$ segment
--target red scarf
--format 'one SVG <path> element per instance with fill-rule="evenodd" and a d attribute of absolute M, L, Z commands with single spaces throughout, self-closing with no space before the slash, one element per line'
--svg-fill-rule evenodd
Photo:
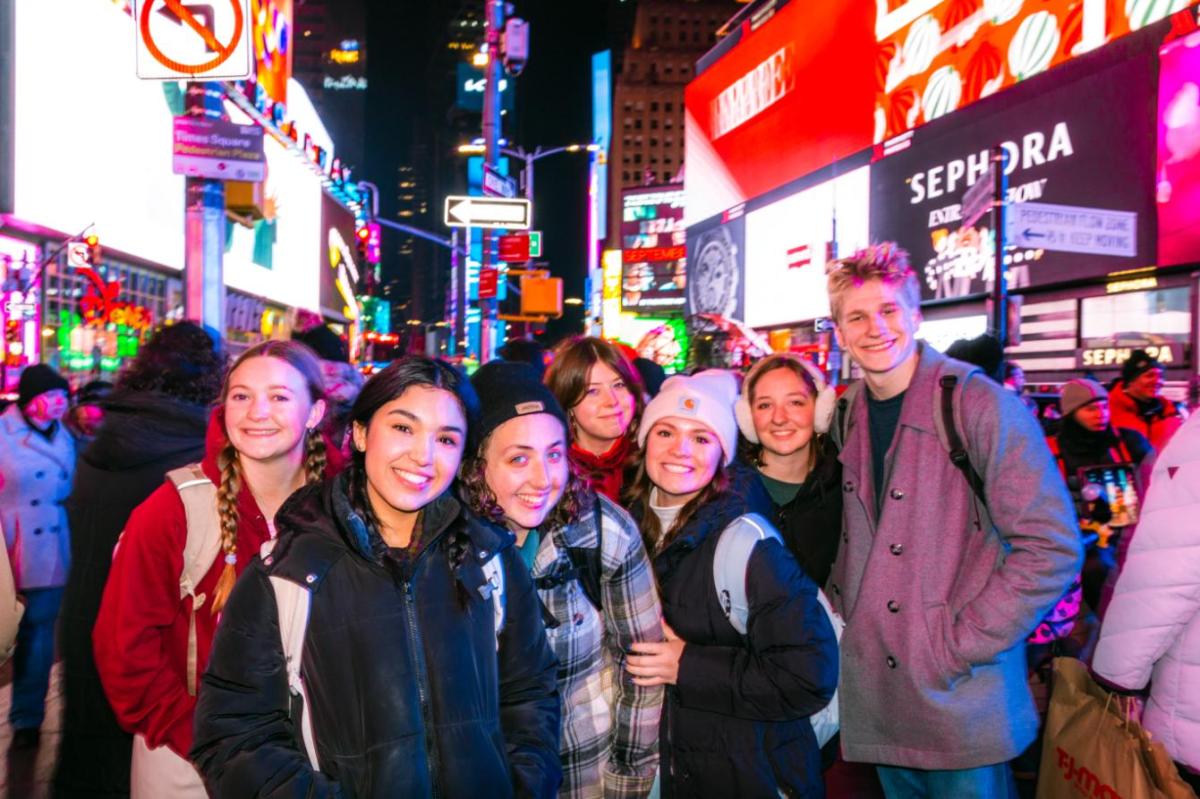
<path fill-rule="evenodd" d="M 611 448 L 601 455 L 596 455 L 572 443 L 570 449 L 570 456 L 577 473 L 588 485 L 592 490 L 605 496 L 619 504 L 625 469 L 636 449 L 634 442 L 627 436 L 618 440 Z"/>

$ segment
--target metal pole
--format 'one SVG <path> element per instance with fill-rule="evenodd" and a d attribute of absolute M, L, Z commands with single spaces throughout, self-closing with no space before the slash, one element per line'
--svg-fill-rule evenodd
<path fill-rule="evenodd" d="M 995 246 L 994 259 L 994 274 L 992 298 L 992 332 L 999 342 L 1002 349 L 1006 346 L 1008 337 L 1007 324 L 1007 315 L 1008 295 L 1004 261 L 1006 238 L 1005 202 L 1007 193 L 1006 152 L 1002 146 L 997 145 L 993 148 L 991 156 L 993 176 L 993 201 L 992 214 Z"/>
<path fill-rule="evenodd" d="M 224 185 L 220 180 L 187 177 L 185 187 L 184 310 L 186 318 L 197 322 L 220 336 L 224 330 L 225 289 L 223 279 L 223 257 L 226 219 Z M 186 113 L 191 116 L 223 118 L 222 96 L 219 87 L 197 82 L 189 82 L 186 93 Z"/>
<path fill-rule="evenodd" d="M 488 51 L 483 111 L 483 136 L 485 148 L 485 163 L 490 167 L 497 167 L 500 154 L 501 110 L 499 86 L 502 75 L 502 62 L 500 40 L 504 24 L 505 0 L 486 0 L 486 39 Z M 479 302 L 481 311 L 479 360 L 482 364 L 491 360 L 493 331 L 495 323 L 495 301 L 481 298 Z M 492 230 L 484 228 L 482 232 L 482 257 L 481 268 L 493 268 L 492 239 Z"/>

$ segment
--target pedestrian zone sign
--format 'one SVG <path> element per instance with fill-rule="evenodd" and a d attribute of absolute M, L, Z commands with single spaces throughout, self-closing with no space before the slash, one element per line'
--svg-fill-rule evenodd
<path fill-rule="evenodd" d="M 238 80 L 250 77 L 252 68 L 250 0 L 137 0 L 135 7 L 136 73 L 138 78 L 148 80 Z"/>

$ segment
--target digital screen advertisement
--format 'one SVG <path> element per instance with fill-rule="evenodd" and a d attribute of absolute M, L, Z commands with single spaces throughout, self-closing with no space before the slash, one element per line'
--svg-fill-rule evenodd
<path fill-rule="evenodd" d="M 687 314 L 713 314 L 727 319 L 742 320 L 744 315 L 746 286 L 745 249 L 746 219 L 743 214 L 719 216 L 687 229 Z"/>
<path fill-rule="evenodd" d="M 644 314 L 660 314 L 678 312 L 684 308 L 687 279 L 686 232 L 683 226 L 683 188 L 677 186 L 669 189 L 638 189 L 623 191 L 621 231 L 622 257 L 621 302 L 623 311 Z"/>
<path fill-rule="evenodd" d="M 991 290 L 996 242 L 989 213 L 970 226 L 961 225 L 963 192 L 987 174 L 990 150 L 999 143 L 1007 154 L 1009 217 L 1008 281 L 1010 289 L 1042 286 L 1155 264 L 1156 218 L 1153 192 L 1156 70 L 1153 46 L 1143 50 L 1095 53 L 1016 86 L 1002 94 L 876 147 L 876 161 L 871 165 L 870 232 L 872 241 L 895 240 L 908 251 L 921 280 L 924 300 L 962 298 Z"/>
<path fill-rule="evenodd" d="M 745 216 L 746 272 L 749 277 L 745 289 L 745 323 L 753 327 L 777 326 L 829 315 L 825 270 L 829 258 L 847 255 L 868 243 L 869 168 L 865 166 L 749 212 Z"/>
<path fill-rule="evenodd" d="M 823 0 L 818 15 L 805 2 L 793 1 L 775 10 L 773 18 L 741 37 L 740 41 L 685 88 L 685 156 L 688 224 L 705 219 L 870 146 L 876 72 L 870 54 L 875 45 L 871 4 L 862 0 Z"/>
<path fill-rule="evenodd" d="M 1170 43 L 1161 50 L 1158 102 L 1156 192 L 1159 232 L 1159 264 L 1164 266 L 1200 260 L 1200 226 L 1197 222 L 1200 205 L 1200 31 Z"/>

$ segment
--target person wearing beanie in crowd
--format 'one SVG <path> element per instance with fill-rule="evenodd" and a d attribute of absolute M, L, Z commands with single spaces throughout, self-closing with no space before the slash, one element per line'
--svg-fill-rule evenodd
<path fill-rule="evenodd" d="M 568 415 L 571 463 L 592 490 L 618 502 L 636 450 L 635 441 L 638 421 L 645 403 L 644 393 L 639 374 L 620 347 L 609 341 L 591 337 L 578 337 L 561 345 L 545 375 L 545 381 Z"/>
<path fill-rule="evenodd" d="M 27 605 L 18 630 L 17 647 L 13 660 L 13 689 L 9 720 L 13 728 L 12 749 L 36 749 L 45 712 L 45 700 L 55 653 L 55 628 L 70 563 L 70 540 L 67 514 L 63 505 L 70 493 L 76 458 L 76 443 L 61 421 L 68 408 L 69 382 L 46 364 L 26 366 L 19 379 L 17 401 L 0 416 L 0 523 L 18 591 Z"/>
<path fill-rule="evenodd" d="M 62 735 L 54 777 L 54 795 L 58 798 L 118 799 L 129 795 L 132 736 L 121 729 L 101 685 L 93 656 L 92 633 L 113 561 L 114 548 L 134 509 L 162 485 L 167 472 L 202 459 L 210 407 L 220 394 L 225 365 L 217 340 L 198 324 L 186 321 L 162 326 L 148 336 L 135 357 L 119 373 L 115 387 L 104 400 L 104 424 L 79 457 L 73 487 L 66 505 L 71 531 L 71 568 L 64 593 L 58 633 L 63 675 Z"/>
<path fill-rule="evenodd" d="M 632 361 L 642 380 L 648 402 L 657 395 L 666 379 L 666 374 L 664 368 L 654 361 L 644 357 L 639 357 Z"/>
<path fill-rule="evenodd" d="M 661 612 L 652 568 L 636 524 L 625 511 L 603 495 L 597 495 L 569 468 L 566 414 L 532 365 L 496 360 L 480 368 L 471 378 L 483 409 L 460 474 L 462 493 L 476 515 L 509 528 L 532 576 L 546 614 L 546 634 L 558 660 L 558 687 L 564 709 L 559 753 L 564 777 L 560 797 L 644 797 L 650 792 L 658 764 L 658 733 L 663 687 L 637 684 L 625 667 L 626 655 L 637 641 L 662 641 Z"/>
<path fill-rule="evenodd" d="M 1149 475 L 1145 471 L 1153 461 L 1154 448 L 1139 431 L 1117 426 L 1110 416 L 1110 394 L 1103 386 L 1092 380 L 1080 378 L 1066 382 L 1060 392 L 1061 427 L 1057 435 L 1047 440 L 1075 504 L 1079 521 L 1103 527 L 1103 535 L 1091 534 L 1082 574 L 1083 599 L 1102 619 L 1107 597 L 1110 593 L 1136 520 L 1123 513 L 1115 517 L 1107 499 L 1098 503 L 1083 496 L 1083 489 L 1089 481 L 1083 472 L 1093 466 L 1125 466 L 1124 477 L 1131 480 L 1138 498 L 1143 495 Z"/>
<path fill-rule="evenodd" d="M 838 654 L 834 631 L 818 600 L 817 588 L 763 517 L 750 515 L 744 494 L 732 489 L 728 471 L 736 456 L 738 429 L 733 409 L 739 390 L 731 373 L 714 369 L 691 377 L 672 376 L 645 409 L 638 429 L 639 459 L 627 497 L 652 557 L 663 607 L 666 642 L 635 644 L 626 666 L 640 686 L 666 685 L 660 735 L 662 796 L 758 797 L 823 795 L 819 746 L 809 718 L 828 704 L 837 684 Z M 745 615 L 739 620 L 718 598 L 714 571 L 719 543 L 726 535 L 742 541 L 748 532 L 754 538 L 744 567 Z"/>
<path fill-rule="evenodd" d="M 1185 416 L 1176 404 L 1162 395 L 1164 371 L 1160 363 L 1143 349 L 1133 351 L 1123 365 L 1120 378 L 1113 387 L 1110 398 L 1112 421 L 1114 426 L 1137 431 L 1143 435 L 1157 451 L 1161 451 L 1174 433 L 1183 423 Z"/>
<path fill-rule="evenodd" d="M 317 325 L 293 337 L 311 348 L 319 357 L 328 409 L 323 423 L 325 431 L 345 456 L 349 457 L 349 412 L 363 385 L 363 376 L 349 361 L 349 351 L 347 343 L 326 325 Z"/>
<path fill-rule="evenodd" d="M 969 365 L 943 355 L 915 337 L 921 321 L 919 277 L 897 244 L 883 241 L 827 265 L 828 292 L 837 340 L 865 375 L 840 398 L 832 429 L 841 445 L 844 537 L 827 587 L 830 599 L 845 620 L 839 700 L 842 755 L 849 761 L 875 764 L 887 797 L 1009 799 L 1015 789 L 1009 762 L 1035 740 L 1039 721 L 1027 681 L 1025 639 L 1068 588 L 1081 567 L 1082 549 L 1071 505 L 1037 423 L 1013 395 Z M 967 459 L 951 459 L 947 443 L 952 432 Z M 949 389 L 953 430 L 940 412 Z"/>

